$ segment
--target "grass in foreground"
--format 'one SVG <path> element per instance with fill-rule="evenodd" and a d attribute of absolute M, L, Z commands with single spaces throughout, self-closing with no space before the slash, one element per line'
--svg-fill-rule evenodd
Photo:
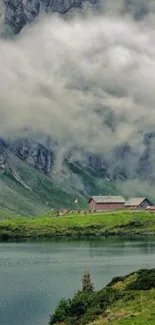
<path fill-rule="evenodd" d="M 1 238 L 14 238 L 35 237 L 70 236 L 91 236 L 114 235 L 130 235 L 138 234 L 142 235 L 151 234 L 155 234 L 155 214 L 144 211 L 139 212 L 123 211 L 119 211 L 115 212 L 111 212 L 94 214 L 86 215 L 79 215 L 75 214 L 58 217 L 48 214 L 41 217 L 33 218 L 29 218 L 7 217 L 3 220 L 0 220 L 0 234 Z"/>
<path fill-rule="evenodd" d="M 61 300 L 53 315 L 50 317 L 50 325 L 58 324 L 65 325 L 83 325 L 87 324 L 92 325 L 143 325 L 147 324 L 151 325 L 155 325 L 155 269 L 151 269 L 149 270 L 140 270 L 124 277 L 118 277 L 112 280 L 112 282 L 100 291 L 94 292 L 79 291 L 72 299 L 65 299 Z"/>

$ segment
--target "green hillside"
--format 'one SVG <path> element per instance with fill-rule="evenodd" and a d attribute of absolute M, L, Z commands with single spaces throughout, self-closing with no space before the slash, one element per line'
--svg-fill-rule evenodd
<path fill-rule="evenodd" d="M 76 293 L 72 299 L 62 299 L 50 319 L 50 325 L 85 325 L 147 325 L 155 325 L 155 269 L 146 270 L 148 269 L 138 271 L 123 277 L 116 277 L 104 288 L 96 292 L 88 290 L 91 288 L 87 280 L 87 286 L 85 285 L 84 289 Z"/>
<path fill-rule="evenodd" d="M 16 214 L 22 216 L 38 216 L 43 214 L 52 209 L 73 209 L 77 208 L 84 209 L 88 207 L 87 201 L 89 196 L 96 195 L 123 195 L 125 198 L 134 195 L 147 197 L 154 203 L 154 188 L 146 187 L 141 185 L 140 181 L 134 180 L 126 180 L 116 169 L 113 178 L 107 168 L 95 162 L 89 164 L 87 160 L 79 162 L 71 162 L 71 158 L 66 158 L 62 161 L 57 160 L 51 150 L 41 142 L 35 141 L 31 139 L 23 139 L 10 143 L 6 143 L 0 138 L 0 209 L 5 210 L 9 210 L 12 214 Z M 74 202 L 78 197 L 78 206 L 75 206 Z"/>
<path fill-rule="evenodd" d="M 5 170 L 1 169 L 0 176 L 0 208 L 9 210 L 20 215 L 31 216 L 40 215 L 54 208 L 75 208 L 74 200 L 78 198 L 80 208 L 87 208 L 87 199 L 90 195 L 97 194 L 117 194 L 115 183 L 104 179 L 103 175 L 99 174 L 90 168 L 83 167 L 83 168 L 76 164 L 66 164 L 63 173 L 44 174 L 42 171 L 35 168 L 12 154 L 9 157 L 9 163 Z"/>

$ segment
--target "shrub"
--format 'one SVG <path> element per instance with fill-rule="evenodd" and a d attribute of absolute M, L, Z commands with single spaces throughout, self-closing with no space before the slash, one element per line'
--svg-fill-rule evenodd
<path fill-rule="evenodd" d="M 96 293 L 96 297 L 94 297 L 93 304 L 93 306 L 99 306 L 103 313 L 107 307 L 114 302 L 123 297 L 124 293 L 112 288 L 106 287 L 108 288 L 103 289 L 100 291 Z"/>
<path fill-rule="evenodd" d="M 87 311 L 91 304 L 91 298 L 89 294 L 90 293 L 84 292 L 78 292 L 73 298 L 71 301 L 70 306 L 70 315 L 76 315 L 78 317 L 82 315 Z"/>
<path fill-rule="evenodd" d="M 151 269 L 151 270 L 144 269 L 137 272 L 137 278 L 134 282 L 130 283 L 129 284 L 127 287 L 128 290 L 148 290 L 152 288 L 155 288 L 155 269 Z"/>
<path fill-rule="evenodd" d="M 86 313 L 81 317 L 80 321 L 80 325 L 84 325 L 94 321 L 97 317 L 98 316 L 102 314 L 102 311 L 100 307 L 98 306 L 93 306 L 95 307 L 90 307 Z"/>
<path fill-rule="evenodd" d="M 61 299 L 56 309 L 54 314 L 51 316 L 50 320 L 49 325 L 55 324 L 57 322 L 62 322 L 67 318 L 69 310 L 69 303 L 70 301 L 65 299 L 64 297 L 63 299 Z"/>
<path fill-rule="evenodd" d="M 58 322 L 62 322 L 64 321 L 68 323 L 69 324 L 77 324 L 77 320 L 83 315 L 85 314 L 90 307 L 92 303 L 93 295 L 92 295 L 87 292 L 80 291 L 74 295 L 74 297 L 70 300 L 71 299 L 65 300 L 67 299 L 62 299 L 59 304 L 55 311 L 55 313 L 51 316 L 49 324 L 51 324 L 49 325 L 55 324 Z"/>

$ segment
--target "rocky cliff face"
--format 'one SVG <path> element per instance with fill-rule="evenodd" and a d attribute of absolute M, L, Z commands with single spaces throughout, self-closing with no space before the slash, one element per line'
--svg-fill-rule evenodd
<path fill-rule="evenodd" d="M 51 178 L 52 173 L 56 171 L 59 173 L 61 166 L 63 169 L 64 163 L 75 163 L 82 167 L 85 166 L 97 172 L 102 173 L 106 177 L 112 180 L 122 179 L 122 180 L 135 178 L 137 176 L 142 179 L 149 178 L 154 179 L 150 158 L 153 149 L 155 135 L 151 134 L 146 134 L 144 140 L 145 149 L 141 157 L 135 154 L 137 153 L 133 153 L 130 147 L 126 145 L 114 149 L 112 153 L 112 159 L 110 164 L 104 155 L 92 154 L 85 152 L 76 156 L 74 150 L 69 151 L 64 155 L 59 154 L 60 148 L 50 139 L 44 140 L 40 140 L 29 138 L 23 138 L 12 141 L 7 141 L 3 139 L 0 139 L 0 168 L 4 169 L 7 167 L 11 168 L 12 163 L 9 157 L 9 152 L 19 159 L 41 171 L 45 174 L 49 174 Z"/>
<path fill-rule="evenodd" d="M 59 154 L 59 150 L 53 143 L 53 147 L 48 139 L 47 141 L 39 141 L 29 138 L 23 138 L 21 139 L 17 139 L 13 141 L 7 141 L 3 139 L 0 139 L 0 168 L 6 170 L 4 169 L 12 168 L 12 161 L 10 158 L 10 153 L 12 154 L 20 160 L 25 162 L 25 163 L 30 165 L 41 171 L 45 174 L 48 174 L 50 178 L 53 171 L 57 170 L 59 174 L 61 167 L 63 167 L 65 162 L 69 163 L 76 162 L 82 169 L 83 161 L 80 157 L 79 160 L 75 158 L 74 150 L 67 153 L 67 156 L 62 157 Z M 91 155 L 85 154 L 84 161 L 84 166 L 90 167 L 94 170 L 98 171 L 102 171 L 105 175 L 108 171 L 108 167 L 103 157 L 99 155 Z"/>
<path fill-rule="evenodd" d="M 44 12 L 46 13 L 53 12 L 57 12 L 61 14 L 63 14 L 67 12 L 73 8 L 82 8 L 83 2 L 87 1 L 91 3 L 96 3 L 97 0 L 4 0 L 6 11 L 5 17 L 6 21 L 6 23 L 10 25 L 13 30 L 17 35 L 17 32 L 18 34 L 25 24 L 30 23 L 38 16 L 40 12 Z"/>
<path fill-rule="evenodd" d="M 11 167 L 11 161 L 8 160 L 8 153 L 10 152 L 14 154 L 15 156 L 36 168 L 43 171 L 45 174 L 50 172 L 54 163 L 54 153 L 48 148 L 46 148 L 43 144 L 31 139 L 21 139 L 9 142 L 5 141 L 2 139 L 0 139 L 0 168 L 4 168 L 7 166 Z"/>

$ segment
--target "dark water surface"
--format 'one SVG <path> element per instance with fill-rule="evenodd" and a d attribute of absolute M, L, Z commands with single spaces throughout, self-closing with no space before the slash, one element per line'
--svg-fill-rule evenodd
<path fill-rule="evenodd" d="M 148 239 L 144 238 L 135 240 L 120 238 L 109 238 L 100 240 L 75 240 L 71 241 L 63 240 L 48 242 L 4 243 L 0 243 L 0 325 L 47 325 L 49 320 L 49 314 L 51 314 L 60 298 L 70 296 L 81 286 L 81 278 L 85 270 L 90 270 L 94 282 L 97 289 L 101 288 L 111 280 L 113 276 L 126 274 L 137 269 L 155 267 L 155 238 Z"/>

